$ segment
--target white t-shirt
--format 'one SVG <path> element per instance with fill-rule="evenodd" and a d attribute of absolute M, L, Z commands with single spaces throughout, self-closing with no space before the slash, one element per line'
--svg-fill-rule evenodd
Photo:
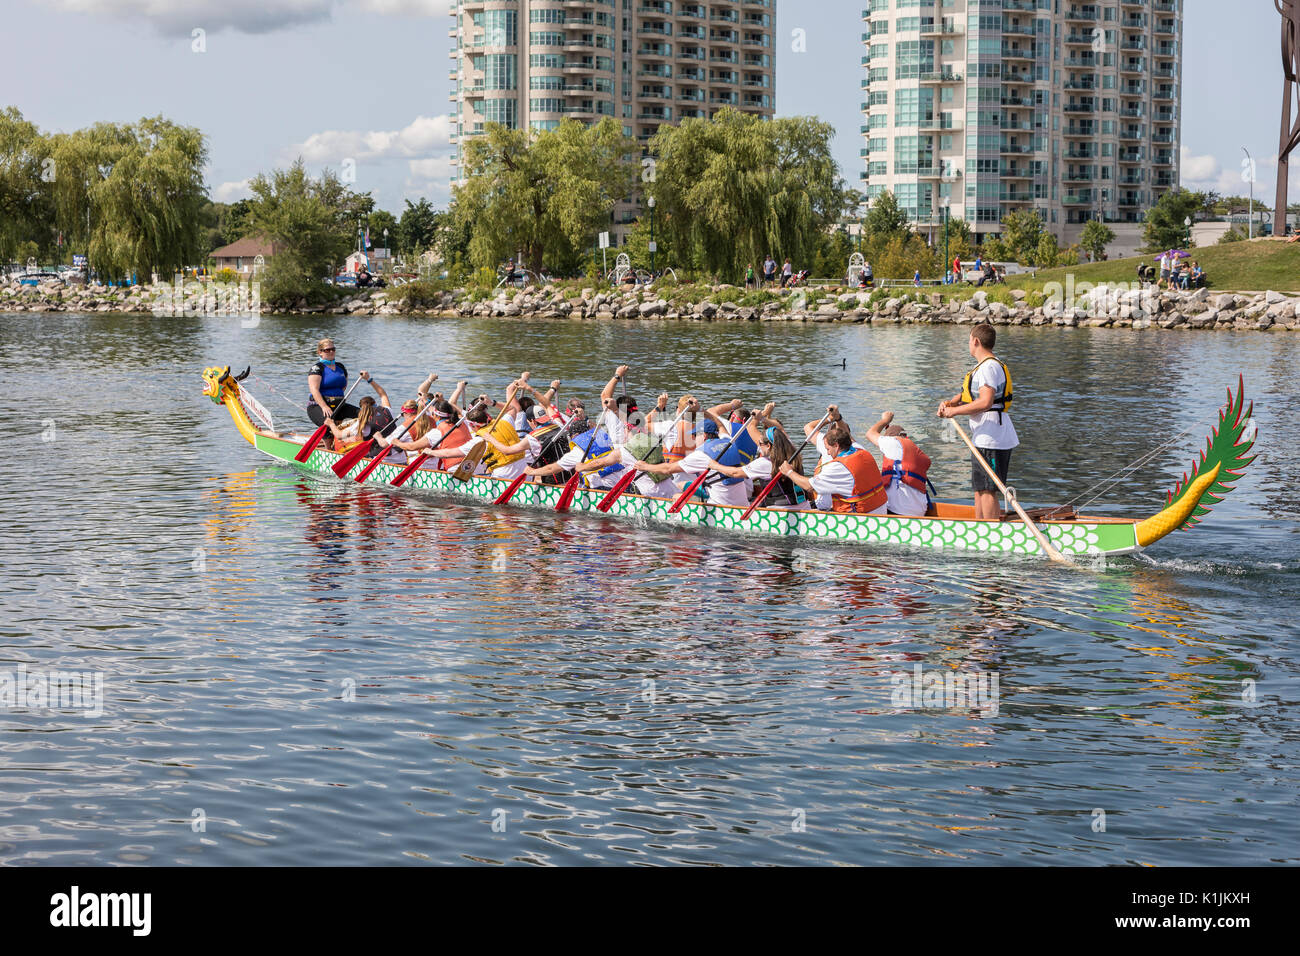
<path fill-rule="evenodd" d="M 598 471 L 586 472 L 586 482 L 589 487 L 597 489 L 605 489 L 612 488 L 622 476 L 622 466 L 618 470 L 607 476 L 600 475 Z M 583 462 L 585 452 L 583 446 L 571 449 L 558 461 L 563 470 L 574 470 Z M 607 463 L 602 468 L 607 467 L 613 463 L 612 457 L 606 459 Z"/>
<path fill-rule="evenodd" d="M 1019 441 L 1008 411 L 1001 412 L 1001 423 L 997 411 L 991 410 L 969 416 L 971 420 L 971 429 L 974 435 L 974 443 L 977 447 L 992 449 L 1012 449 L 1018 446 Z M 971 379 L 971 397 L 978 399 L 980 388 L 987 385 L 993 388 L 995 395 L 1004 386 L 1005 378 L 1001 365 L 995 360 L 989 360 L 981 364 Z"/>
<path fill-rule="evenodd" d="M 928 508 L 926 494 L 904 483 L 886 478 L 886 483 L 889 511 L 898 515 L 921 516 L 925 514 Z M 881 436 L 879 443 L 880 450 L 883 456 L 896 462 L 901 461 L 903 454 L 901 442 L 895 437 Z"/>
<path fill-rule="evenodd" d="M 484 442 L 484 439 L 480 436 L 475 435 L 470 441 L 455 449 L 456 455 L 451 457 L 464 457 L 469 455 L 474 449 L 478 445 Z M 480 461 L 474 472 L 475 475 L 484 475 L 488 473 L 485 465 Z M 438 439 L 434 436 L 430 441 L 435 443 Z M 512 479 L 515 475 L 510 476 Z"/>
<path fill-rule="evenodd" d="M 633 483 L 637 493 L 649 497 L 659 497 L 668 498 L 675 497 L 681 492 L 669 476 L 657 482 L 649 472 L 640 472 L 638 476 Z M 633 466 L 636 461 L 635 457 L 624 448 L 619 448 L 622 464 L 627 467 Z M 615 478 L 622 478 L 621 474 Z"/>
<path fill-rule="evenodd" d="M 729 484 L 719 480 L 707 485 L 709 503 L 744 507 L 750 502 L 753 480 L 769 480 L 773 473 L 770 459 L 759 457 L 741 467 L 747 479 Z M 698 450 L 690 453 L 679 463 L 683 470 L 692 475 L 697 475 L 709 468 L 709 457 L 702 451 Z"/>
<path fill-rule="evenodd" d="M 627 442 L 627 426 L 613 410 L 605 410 L 602 414 L 601 420 L 604 425 L 604 430 L 609 436 L 612 444 L 621 446 Z"/>

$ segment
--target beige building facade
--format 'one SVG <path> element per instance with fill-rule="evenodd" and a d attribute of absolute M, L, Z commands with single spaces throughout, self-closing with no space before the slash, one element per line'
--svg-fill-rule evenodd
<path fill-rule="evenodd" d="M 626 133 L 644 147 L 660 126 L 691 117 L 707 118 L 726 107 L 771 118 L 775 110 L 775 0 L 477 0 L 452 0 L 452 101 L 457 147 L 453 183 L 459 177 L 459 145 L 494 121 L 516 129 L 547 130 L 569 117 L 593 124 L 608 116 L 620 121 Z M 636 209 L 627 203 L 615 213 L 616 236 L 636 217 Z"/>
<path fill-rule="evenodd" d="M 863 160 L 862 187 L 870 198 L 890 189 L 922 232 L 938 229 L 944 214 L 965 219 L 978 237 L 998 234 L 1001 220 L 1016 210 L 1033 209 L 1063 244 L 1074 243 L 1087 220 L 1101 218 L 1109 223 L 1138 224 L 1161 193 L 1178 185 L 1179 169 L 1183 0 L 903 0 L 864 0 Z"/>

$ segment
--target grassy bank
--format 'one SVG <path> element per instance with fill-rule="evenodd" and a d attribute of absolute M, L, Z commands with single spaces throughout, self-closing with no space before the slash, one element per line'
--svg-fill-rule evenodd
<path fill-rule="evenodd" d="M 1255 240 L 1189 249 L 1192 259 L 1198 261 L 1207 274 L 1210 288 L 1221 291 L 1252 290 L 1300 291 L 1300 245 L 1271 240 Z M 1049 282 L 1065 283 L 1067 275 L 1073 275 L 1076 282 L 1135 282 L 1138 263 L 1155 264 L 1155 256 L 1146 255 L 1041 271 L 1034 277 L 1009 277 L 1008 284 L 1013 288 L 1040 290 Z"/>

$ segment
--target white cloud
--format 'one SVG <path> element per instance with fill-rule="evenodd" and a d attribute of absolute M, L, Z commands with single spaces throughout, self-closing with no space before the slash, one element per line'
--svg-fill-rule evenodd
<path fill-rule="evenodd" d="M 1217 178 L 1220 172 L 1218 159 L 1212 155 L 1193 156 L 1187 146 L 1183 145 L 1180 150 L 1180 168 L 1183 180 L 1188 183 L 1199 183 L 1209 181 Z"/>
<path fill-rule="evenodd" d="M 97 15 L 119 21 L 136 21 L 150 26 L 164 35 L 190 35 L 195 28 L 213 32 L 225 30 L 253 34 L 262 34 L 330 20 L 337 8 L 346 15 L 438 16 L 447 14 L 447 0 L 37 0 L 65 12 Z"/>
<path fill-rule="evenodd" d="M 308 163 L 329 165 L 335 168 L 346 159 L 362 161 L 417 157 L 441 150 L 449 149 L 453 125 L 449 116 L 418 117 L 404 128 L 396 131 L 328 131 L 312 134 L 305 141 L 290 148 L 288 159 L 300 156 Z"/>
<path fill-rule="evenodd" d="M 252 194 L 249 186 L 250 180 L 246 179 L 239 181 L 232 181 L 222 183 L 211 190 L 211 197 L 215 202 L 230 203 L 243 199 L 250 198 Z"/>

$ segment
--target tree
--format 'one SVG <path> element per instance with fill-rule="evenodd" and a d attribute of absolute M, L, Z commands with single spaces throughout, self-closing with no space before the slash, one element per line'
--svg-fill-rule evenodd
<path fill-rule="evenodd" d="M 964 261 L 973 260 L 975 249 L 969 224 L 965 219 L 949 217 L 946 224 L 940 231 L 935 241 L 935 250 L 937 255 L 944 257 L 946 244 L 946 262 L 942 265 L 945 272 L 950 268 L 952 260 L 959 257 Z"/>
<path fill-rule="evenodd" d="M 1086 223 L 1081 233 L 1079 245 L 1087 252 L 1093 261 L 1101 261 L 1105 255 L 1106 246 L 1115 240 L 1116 236 L 1113 230 L 1098 219 L 1092 219 Z"/>
<path fill-rule="evenodd" d="M 1246 233 L 1234 227 L 1230 227 L 1218 240 L 1218 244 L 1226 244 L 1245 241 L 1247 237 Z"/>
<path fill-rule="evenodd" d="M 746 264 L 759 261 L 768 254 L 804 263 L 811 261 L 826 229 L 839 222 L 848 208 L 849 193 L 839 175 L 831 153 L 832 126 L 809 117 L 791 117 L 768 121 L 725 108 L 711 120 L 688 119 L 678 126 L 662 125 L 651 143 L 653 177 L 645 187 L 658 201 L 657 220 L 663 222 L 665 242 L 673 244 L 678 265 L 731 278 L 742 274 Z"/>
<path fill-rule="evenodd" d="M 869 245 L 867 259 L 872 265 L 874 276 L 878 279 L 902 279 L 911 280 L 916 271 L 920 271 L 923 278 L 933 278 L 939 276 L 941 272 L 937 256 L 924 239 L 914 233 L 906 232 L 884 237 L 873 237 Z"/>
<path fill-rule="evenodd" d="M 1043 234 L 1042 221 L 1037 212 L 1031 209 L 1012 212 L 1002 223 L 1001 240 L 1009 255 L 1022 265 L 1037 264 L 1037 254 Z"/>
<path fill-rule="evenodd" d="M 994 262 L 1007 262 L 1013 257 L 1004 242 L 999 237 L 992 237 L 984 241 L 980 247 L 979 252 L 986 260 Z"/>
<path fill-rule="evenodd" d="M 891 191 L 886 190 L 878 195 L 869 208 L 864 224 L 864 229 L 873 241 L 878 239 L 885 242 L 894 237 L 910 233 L 911 229 L 907 214 Z"/>
<path fill-rule="evenodd" d="M 1054 235 L 1044 231 L 1040 236 L 1038 244 L 1033 256 L 1032 262 L 1041 268 L 1052 268 L 1056 266 L 1060 257 L 1060 250 L 1058 241 Z"/>
<path fill-rule="evenodd" d="M 269 300 L 310 295 L 334 264 L 340 263 L 354 246 L 355 221 L 352 217 L 358 203 L 332 172 L 326 169 L 318 179 L 310 178 L 300 157 L 290 168 L 257 175 L 249 184 L 253 194 L 247 219 L 249 231 L 275 243 L 278 247 L 267 268 L 267 282 L 272 294 L 263 293 L 263 298 Z"/>
<path fill-rule="evenodd" d="M 608 117 L 592 128 L 570 119 L 550 131 L 512 130 L 498 124 L 487 123 L 486 135 L 472 139 L 465 148 L 465 179 L 456 192 L 457 209 L 471 223 L 470 258 L 477 265 L 490 267 L 519 252 L 531 270 L 541 270 L 550 250 L 567 244 L 566 255 L 587 247 L 598 228 L 608 223 L 616 202 L 632 191 L 632 171 L 623 158 L 635 152 L 635 144 L 623 135 L 621 124 Z"/>
<path fill-rule="evenodd" d="M 445 215 L 435 211 L 427 199 L 421 198 L 416 204 L 407 199 L 397 229 L 397 248 L 403 255 L 413 255 L 428 249 L 433 245 L 438 231 L 440 217 Z"/>
<path fill-rule="evenodd" d="M 1186 219 L 1193 218 L 1203 205 L 1202 194 L 1179 188 L 1164 192 L 1147 213 L 1144 234 L 1145 252 L 1159 252 L 1191 245 L 1188 228 L 1184 223 Z"/>
<path fill-rule="evenodd" d="M 372 249 L 387 246 L 390 250 L 398 240 L 398 220 L 393 214 L 385 210 L 378 209 L 371 212 L 364 225 L 369 231 Z M 388 229 L 388 236 L 385 240 L 384 229 Z"/>
<path fill-rule="evenodd" d="M 0 110 L 0 260 L 25 258 L 22 253 L 31 251 L 26 244 L 49 230 L 52 192 L 41 174 L 51 167 L 43 163 L 47 155 L 48 144 L 35 125 L 25 120 L 15 107 Z"/>

